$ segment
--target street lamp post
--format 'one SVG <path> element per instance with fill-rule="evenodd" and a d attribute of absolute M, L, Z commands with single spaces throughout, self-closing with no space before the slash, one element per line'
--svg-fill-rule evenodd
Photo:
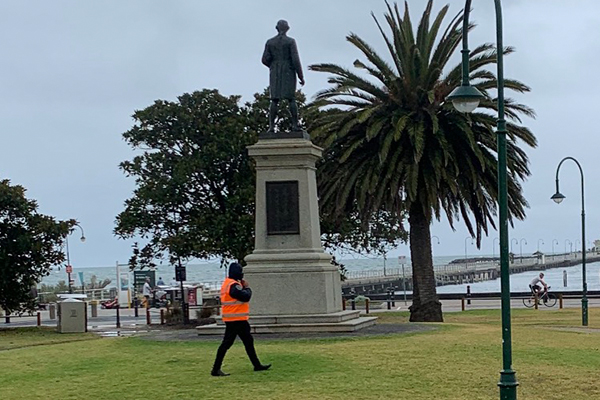
<path fill-rule="evenodd" d="M 569 239 L 565 239 L 565 253 L 567 253 L 567 242 L 569 243 L 570 247 L 570 252 L 572 252 L 572 243 Z"/>
<path fill-rule="evenodd" d="M 515 255 L 513 248 L 513 242 L 519 243 L 518 239 L 514 238 L 512 238 L 510 243 L 510 247 L 511 247 L 510 251 L 512 254 L 514 258 L 514 253 Z"/>
<path fill-rule="evenodd" d="M 495 258 L 496 241 L 499 241 L 499 238 L 497 237 L 496 236 L 493 240 L 493 256 L 494 260 Z"/>
<path fill-rule="evenodd" d="M 470 239 L 471 239 L 471 244 L 473 244 L 473 241 L 471 237 L 469 236 L 465 238 L 465 266 L 467 270 L 468 268 L 468 264 L 467 247 L 467 240 Z"/>
<path fill-rule="evenodd" d="M 438 246 L 440 243 L 440 241 L 438 236 L 434 235 L 433 234 L 432 239 L 435 238 L 436 238 Z"/>
<path fill-rule="evenodd" d="M 566 197 L 559 192 L 559 174 L 560 168 L 564 161 L 570 160 L 576 163 L 579 169 L 581 177 L 581 243 L 586 244 L 585 235 L 585 207 L 584 184 L 584 176 L 582 168 L 579 162 L 574 157 L 564 157 L 558 165 L 556 173 L 556 193 L 550 197 L 559 205 Z M 587 293 L 586 270 L 586 249 L 584 244 L 582 247 L 582 281 L 583 285 L 582 296 L 582 326 L 588 326 L 588 304 Z"/>
<path fill-rule="evenodd" d="M 538 239 L 537 247 L 537 251 L 539 254 L 540 250 L 540 240 L 543 246 L 544 244 L 544 243 L 543 239 Z"/>
<path fill-rule="evenodd" d="M 553 239 L 552 244 L 552 258 L 554 261 L 554 244 L 556 241 L 557 246 L 559 243 L 557 239 Z"/>
<path fill-rule="evenodd" d="M 522 248 L 522 244 L 524 240 L 526 245 L 527 245 L 527 243 L 526 239 L 522 238 L 519 242 L 520 246 L 520 263 L 522 263 L 523 257 Z"/>
<path fill-rule="evenodd" d="M 68 284 L 68 288 L 70 295 L 72 292 L 72 286 L 71 281 L 72 267 L 70 263 L 69 245 L 68 242 L 68 235 L 65 237 L 66 241 L 66 250 L 67 266 Z M 76 223 L 75 226 L 79 227 L 81 231 L 81 236 L 80 238 L 81 242 L 85 242 L 86 238 L 85 238 L 83 229 L 80 225 Z M 68 233 L 71 234 L 72 232 Z"/>
<path fill-rule="evenodd" d="M 498 113 L 497 122 L 498 192 L 500 251 L 501 287 L 502 328 L 502 351 L 503 367 L 498 385 L 500 389 L 500 398 L 504 400 L 516 400 L 518 383 L 515 372 L 512 368 L 512 351 L 510 301 L 510 279 L 508 247 L 509 243 L 508 226 L 508 210 L 506 128 L 506 123 L 504 113 L 504 80 L 502 18 L 501 0 L 494 0 L 496 16 L 496 29 L 497 41 L 496 45 L 497 67 L 497 105 Z M 471 0 L 466 0 L 463 17 L 462 82 L 461 86 L 455 89 L 448 97 L 460 112 L 471 112 L 478 106 L 479 102 L 484 96 L 475 88 L 470 85 L 469 72 L 469 53 L 468 45 L 469 15 L 471 7 Z"/>

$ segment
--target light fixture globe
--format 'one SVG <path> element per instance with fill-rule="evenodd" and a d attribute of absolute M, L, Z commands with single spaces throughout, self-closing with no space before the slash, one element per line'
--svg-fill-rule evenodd
<path fill-rule="evenodd" d="M 447 96 L 446 100 L 451 101 L 458 112 L 469 113 L 474 111 L 478 107 L 480 100 L 484 98 L 483 94 L 476 88 L 470 85 L 461 85 L 455 89 Z"/>
<path fill-rule="evenodd" d="M 559 192 L 557 191 L 551 198 L 555 203 L 560 204 L 565 198 L 565 196 Z"/>
<path fill-rule="evenodd" d="M 80 242 L 85 242 L 86 241 L 86 237 L 82 235 L 80 239 L 82 241 Z"/>

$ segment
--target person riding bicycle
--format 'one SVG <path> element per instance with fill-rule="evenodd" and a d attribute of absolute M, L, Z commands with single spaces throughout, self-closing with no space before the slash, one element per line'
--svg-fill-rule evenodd
<path fill-rule="evenodd" d="M 538 297 L 538 299 L 542 297 L 548 290 L 548 286 L 547 285 L 543 279 L 544 277 L 544 273 L 540 273 L 538 277 L 532 278 L 534 279 L 530 282 L 529 286 L 533 294 L 537 293 Z"/>

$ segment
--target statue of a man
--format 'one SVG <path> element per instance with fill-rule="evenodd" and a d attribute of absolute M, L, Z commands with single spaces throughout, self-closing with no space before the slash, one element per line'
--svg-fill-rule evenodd
<path fill-rule="evenodd" d="M 275 122 L 278 110 L 278 104 L 281 99 L 285 99 L 289 101 L 289 105 L 292 122 L 292 131 L 299 131 L 298 120 L 298 108 L 295 100 L 296 84 L 296 75 L 301 85 L 305 83 L 298 52 L 295 40 L 285 35 L 289 29 L 288 21 L 283 20 L 279 20 L 276 25 L 277 35 L 267 41 L 262 59 L 262 63 L 270 69 L 270 90 L 269 133 L 274 133 Z"/>

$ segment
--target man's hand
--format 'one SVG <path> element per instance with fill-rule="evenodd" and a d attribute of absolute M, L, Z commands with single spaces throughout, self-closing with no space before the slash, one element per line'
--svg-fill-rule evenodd
<path fill-rule="evenodd" d="M 247 281 L 243 280 L 241 281 L 243 288 L 247 288 L 248 286 L 248 285 Z"/>
<path fill-rule="evenodd" d="M 304 86 L 305 83 L 304 78 L 299 78 L 300 85 L 303 86 Z"/>

